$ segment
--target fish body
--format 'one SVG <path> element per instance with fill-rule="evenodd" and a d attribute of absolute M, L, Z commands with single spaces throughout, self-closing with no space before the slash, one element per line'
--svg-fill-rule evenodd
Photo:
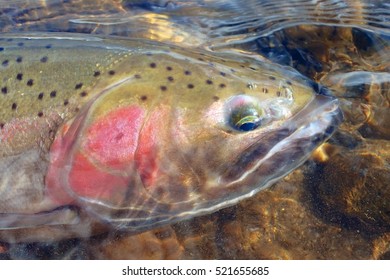
<path fill-rule="evenodd" d="M 315 148 L 329 137 L 342 119 L 337 100 L 328 96 L 317 94 L 314 84 L 290 69 L 238 53 L 217 54 L 210 52 L 183 49 L 179 47 L 142 40 L 106 39 L 97 37 L 33 34 L 29 35 L 1 35 L 0 40 L 0 171 L 0 238 L 9 241 L 41 240 L 88 236 L 101 229 L 112 228 L 137 232 L 216 211 L 251 196 L 287 174 L 304 162 Z"/>

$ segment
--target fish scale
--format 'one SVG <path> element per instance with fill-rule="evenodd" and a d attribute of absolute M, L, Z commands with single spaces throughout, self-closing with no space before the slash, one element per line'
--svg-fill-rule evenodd
<path fill-rule="evenodd" d="M 55 107 L 59 114 L 65 112 L 64 101 L 69 100 L 73 101 L 72 105 L 80 102 L 83 103 L 80 93 L 84 90 L 96 84 L 99 78 L 93 75 L 97 72 L 104 73 L 108 68 L 113 66 L 117 60 L 123 56 L 123 51 L 117 51 L 113 50 L 109 52 L 103 49 L 85 46 L 74 51 L 75 42 L 67 42 L 59 44 L 54 40 L 43 40 L 14 39 L 10 42 L 6 41 L 0 41 L 0 45 L 3 50 L 0 54 L 0 62 L 4 62 L 0 69 L 2 78 L 0 87 L 5 89 L 1 98 L 2 111 L 0 113 L 0 119 L 4 124 L 16 116 L 21 117 L 32 117 L 44 109 Z M 17 108 L 12 110 L 12 103 L 17 103 Z M 39 93 L 43 93 L 43 98 L 39 98 Z M 52 91 L 57 94 L 51 96 Z M 80 88 L 75 86 L 82 84 Z"/>
<path fill-rule="evenodd" d="M 38 236 L 38 240 L 53 239 L 93 235 L 93 225 L 108 224 L 114 229 L 123 229 L 134 232 L 148 229 L 216 211 L 252 195 L 288 173 L 302 163 L 316 147 L 329 137 L 341 120 L 337 102 L 333 97 L 316 94 L 313 83 L 289 68 L 273 64 L 260 58 L 231 52 L 227 54 L 185 49 L 175 46 L 142 40 L 112 39 L 87 36 L 28 36 L 2 35 L 0 42 L 1 83 L 0 106 L 0 167 L 4 175 L 0 179 L 0 238 L 13 239 L 1 234 L 3 230 L 17 234 L 17 240 L 23 240 Z M 58 234 L 58 229 L 63 226 L 70 227 L 69 232 Z M 24 237 L 18 232 L 25 229 L 32 235 Z"/>
<path fill-rule="evenodd" d="M 0 86 L 1 90 L 0 101 L 1 110 L 0 115 L 0 122 L 3 132 L 0 138 L 0 155 L 9 155 L 17 153 L 36 144 L 39 138 L 47 138 L 58 125 L 73 116 L 82 105 L 89 99 L 87 90 L 99 82 L 100 76 L 106 74 L 107 69 L 114 66 L 126 52 L 122 50 L 112 50 L 108 52 L 104 49 L 85 42 L 74 52 L 74 48 L 81 42 L 76 40 L 68 40 L 17 38 L 0 40 L 1 49 L 0 58 L 2 64 L 0 68 L 1 77 Z M 15 129 L 20 131 L 25 133 L 15 134 Z"/>

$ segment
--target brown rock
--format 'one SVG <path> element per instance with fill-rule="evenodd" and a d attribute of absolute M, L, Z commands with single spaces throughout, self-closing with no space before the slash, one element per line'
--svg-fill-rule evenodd
<path fill-rule="evenodd" d="M 101 241 L 90 242 L 92 258 L 107 259 L 114 259 L 118 260 L 123 259 L 172 259 L 178 259 L 182 257 L 183 249 L 177 241 L 176 235 L 171 227 L 166 227 L 157 229 L 134 235 L 122 234 L 112 235 Z"/>
<path fill-rule="evenodd" d="M 325 210 L 325 216 L 331 217 L 332 216 L 337 217 L 338 223 L 345 223 L 348 227 L 373 233 L 378 233 L 390 231 L 390 189 L 389 185 L 390 179 L 390 143 L 386 141 L 376 140 L 371 140 L 366 142 L 364 146 L 356 150 L 343 152 L 330 158 L 325 166 L 321 175 L 318 179 L 318 190 L 316 195 Z"/>

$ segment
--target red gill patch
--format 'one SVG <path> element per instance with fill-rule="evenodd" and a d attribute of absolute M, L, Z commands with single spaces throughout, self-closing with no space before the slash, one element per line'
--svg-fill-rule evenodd
<path fill-rule="evenodd" d="M 71 189 L 74 194 L 89 198 L 101 198 L 105 200 L 117 200 L 119 195 L 123 195 L 128 187 L 129 172 L 134 164 L 134 156 L 139 140 L 139 136 L 145 114 L 143 109 L 137 106 L 129 106 L 115 110 L 100 118 L 84 131 L 80 133 L 78 132 L 80 125 L 84 118 L 76 118 L 68 130 L 65 126 L 51 145 L 50 157 L 51 156 L 49 169 L 46 178 L 46 184 L 49 197 L 62 204 L 71 203 L 74 199 L 73 194 L 66 190 Z"/>
<path fill-rule="evenodd" d="M 118 170 L 122 170 L 127 168 L 130 162 L 132 162 L 134 158 L 134 154 L 138 144 L 139 133 L 143 120 L 143 108 L 132 106 L 119 109 L 110 113 L 106 116 L 93 124 L 88 130 L 85 140 L 82 145 L 81 150 L 90 157 L 90 158 L 108 168 Z"/>

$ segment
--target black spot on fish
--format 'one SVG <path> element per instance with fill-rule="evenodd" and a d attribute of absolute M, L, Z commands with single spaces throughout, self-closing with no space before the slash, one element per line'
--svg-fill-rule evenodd
<path fill-rule="evenodd" d="M 37 116 L 38 114 L 38 117 L 42 117 L 43 116 L 43 112 L 38 112 Z"/>
<path fill-rule="evenodd" d="M 191 72 L 187 70 L 183 73 L 186 75 L 191 75 Z"/>
<path fill-rule="evenodd" d="M 277 79 L 273 76 L 269 76 L 269 79 L 271 80 L 275 80 Z"/>
<path fill-rule="evenodd" d="M 87 92 L 85 91 L 84 91 L 80 93 L 80 96 L 83 97 L 87 96 Z"/>
<path fill-rule="evenodd" d="M 24 46 L 24 43 L 22 42 L 20 42 L 16 45 L 21 47 Z"/>
<path fill-rule="evenodd" d="M 9 62 L 9 60 L 4 60 L 2 63 L 3 66 L 8 66 Z"/>
<path fill-rule="evenodd" d="M 56 97 L 57 93 L 56 91 L 52 91 L 50 94 L 51 99 L 52 98 Z"/>
<path fill-rule="evenodd" d="M 206 84 L 210 85 L 213 84 L 213 81 L 209 79 L 207 81 L 206 79 Z"/>
<path fill-rule="evenodd" d="M 288 81 L 285 82 L 289 85 L 292 85 L 292 82 L 288 80 Z"/>
<path fill-rule="evenodd" d="M 218 96 L 214 96 L 211 98 L 215 101 L 218 101 L 219 99 L 219 97 Z"/>
<path fill-rule="evenodd" d="M 43 63 L 46 63 L 48 61 L 48 57 L 46 56 L 43 57 L 39 60 Z"/>
<path fill-rule="evenodd" d="M 143 95 L 139 98 L 143 101 L 146 101 L 147 100 L 147 96 L 145 95 Z"/>
<path fill-rule="evenodd" d="M 199 61 L 204 61 L 204 59 L 202 58 L 198 58 Z"/>
<path fill-rule="evenodd" d="M 220 88 L 225 88 L 227 86 L 223 83 L 222 83 L 220 84 L 219 85 Z"/>
<path fill-rule="evenodd" d="M 268 93 L 268 89 L 266 88 L 262 88 L 263 93 L 267 94 Z"/>
<path fill-rule="evenodd" d="M 49 44 L 44 47 L 48 49 L 52 48 L 52 46 L 53 45 Z"/>
<path fill-rule="evenodd" d="M 167 81 L 173 82 L 174 80 L 175 79 L 171 76 L 170 76 L 166 78 L 169 80 Z"/>
<path fill-rule="evenodd" d="M 222 76 L 226 76 L 226 73 L 222 72 L 220 72 L 221 77 Z"/>
<path fill-rule="evenodd" d="M 3 47 L 0 47 L 0 52 L 5 50 L 4 49 Z"/>
<path fill-rule="evenodd" d="M 38 99 L 41 100 L 42 100 L 44 96 L 44 94 L 42 91 L 40 94 L 39 92 Z"/>
<path fill-rule="evenodd" d="M 174 69 L 172 67 L 168 66 L 166 68 L 167 71 L 172 71 Z"/>
<path fill-rule="evenodd" d="M 140 74 L 136 74 L 133 76 L 137 79 L 141 79 L 141 75 Z"/>
<path fill-rule="evenodd" d="M 34 82 L 33 83 L 33 79 L 29 79 L 26 84 L 28 85 L 26 86 L 32 86 Z"/>
<path fill-rule="evenodd" d="M 113 70 L 111 70 L 107 73 L 110 75 L 114 75 L 115 73 L 115 71 Z"/>
<path fill-rule="evenodd" d="M 5 125 L 4 123 L 0 123 L 0 129 L 3 129 Z"/>
<path fill-rule="evenodd" d="M 101 74 L 100 71 L 95 71 L 93 75 L 95 77 L 97 77 Z"/>
<path fill-rule="evenodd" d="M 257 71 L 258 69 L 254 67 L 248 67 L 252 70 Z"/>
<path fill-rule="evenodd" d="M 70 103 L 69 102 L 66 98 L 66 101 L 65 99 L 63 105 L 66 106 Z"/>
<path fill-rule="evenodd" d="M 20 81 L 22 80 L 23 76 L 23 74 L 22 73 L 18 73 L 16 76 L 16 79 Z"/>
<path fill-rule="evenodd" d="M 79 89 L 84 85 L 81 83 L 79 83 L 75 85 L 75 89 Z"/>
<path fill-rule="evenodd" d="M 19 57 L 16 58 L 16 62 L 19 63 L 21 63 L 23 59 L 20 55 Z"/>
<path fill-rule="evenodd" d="M 157 67 L 156 63 L 151 63 L 148 65 L 152 68 L 156 68 Z"/>
<path fill-rule="evenodd" d="M 165 86 L 160 86 L 160 88 L 162 91 L 166 91 L 167 89 L 167 87 Z"/>
<path fill-rule="evenodd" d="M 15 103 L 13 103 L 11 107 L 13 109 L 11 110 L 16 110 L 17 108 L 17 104 Z"/>
<path fill-rule="evenodd" d="M 3 87 L 2 86 L 1 91 L 3 94 L 7 94 L 8 91 L 7 87 Z"/>
<path fill-rule="evenodd" d="M 188 83 L 187 88 L 192 89 L 194 88 L 194 85 L 193 84 L 189 84 Z"/>

